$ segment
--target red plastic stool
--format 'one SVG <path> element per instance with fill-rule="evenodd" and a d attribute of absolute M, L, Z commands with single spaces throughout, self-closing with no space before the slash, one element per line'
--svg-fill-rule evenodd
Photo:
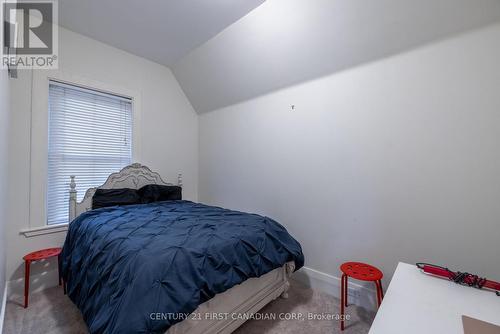
<path fill-rule="evenodd" d="M 48 248 L 50 249 L 45 249 L 33 252 L 26 255 L 23 258 L 25 262 L 25 287 L 24 298 L 25 296 L 24 308 L 28 307 L 29 282 L 30 272 L 30 268 L 31 262 L 58 256 L 58 261 L 62 248 Z M 63 284 L 61 278 L 59 271 L 59 260 L 58 262 L 58 267 L 59 285 Z"/>
<path fill-rule="evenodd" d="M 347 297 L 348 277 L 364 281 L 371 281 L 375 282 L 376 287 L 377 291 L 377 297 L 378 307 L 381 303 L 383 298 L 383 291 L 381 281 L 383 277 L 383 273 L 377 268 L 368 264 L 357 262 L 346 262 L 339 267 L 342 272 L 341 285 L 341 330 L 344 330 L 344 308 L 348 306 L 347 303 Z"/>

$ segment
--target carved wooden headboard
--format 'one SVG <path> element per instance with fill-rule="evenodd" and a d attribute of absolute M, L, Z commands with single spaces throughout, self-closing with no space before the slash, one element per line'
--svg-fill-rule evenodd
<path fill-rule="evenodd" d="M 134 163 L 124 168 L 119 172 L 111 174 L 103 185 L 95 188 L 91 188 L 87 190 L 82 201 L 77 203 L 77 193 L 76 189 L 75 176 L 71 176 L 69 204 L 69 221 L 71 221 L 82 213 L 92 209 L 92 198 L 97 189 L 117 189 L 124 188 L 139 189 L 144 186 L 149 184 L 168 185 L 174 185 L 171 183 L 167 183 L 163 181 L 160 175 L 156 172 L 151 171 L 151 169 L 138 163 Z M 178 174 L 177 186 L 182 187 L 182 174 Z"/>

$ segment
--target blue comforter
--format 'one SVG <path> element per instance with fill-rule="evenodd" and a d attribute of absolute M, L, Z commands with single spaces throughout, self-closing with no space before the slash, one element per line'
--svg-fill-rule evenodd
<path fill-rule="evenodd" d="M 291 261 L 295 261 L 297 269 L 303 266 L 304 260 L 300 244 L 288 234 L 285 228 L 270 218 L 184 201 L 167 201 L 157 203 L 104 208 L 90 211 L 81 215 L 70 224 L 62 254 L 61 269 L 68 288 L 68 295 L 81 311 L 91 333 L 164 333 L 170 326 L 182 320 L 177 315 L 190 314 L 202 303 L 251 277 L 258 277 Z"/>

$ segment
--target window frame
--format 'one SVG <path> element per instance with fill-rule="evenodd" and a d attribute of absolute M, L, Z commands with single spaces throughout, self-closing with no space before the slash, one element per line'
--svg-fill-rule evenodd
<path fill-rule="evenodd" d="M 33 71 L 32 89 L 31 128 L 30 161 L 30 201 L 29 226 L 24 232 L 32 230 L 38 230 L 45 228 L 50 232 L 54 227 L 66 225 L 68 223 L 48 225 L 47 217 L 48 160 L 49 114 L 49 84 L 51 80 L 60 82 L 109 94 L 117 95 L 131 99 L 132 103 L 132 162 L 141 161 L 141 96 L 139 92 L 115 85 L 101 82 L 79 76 L 72 75 L 61 71 Z M 68 181 L 68 192 L 69 190 L 69 179 Z"/>

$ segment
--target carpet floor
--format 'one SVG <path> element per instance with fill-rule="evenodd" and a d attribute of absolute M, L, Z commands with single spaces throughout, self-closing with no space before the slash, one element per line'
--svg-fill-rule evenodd
<path fill-rule="evenodd" d="M 287 300 L 279 298 L 269 304 L 259 312 L 260 320 L 249 320 L 234 333 L 241 334 L 285 334 L 305 333 L 309 334 L 322 333 L 340 333 L 340 325 L 337 320 L 325 319 L 330 315 L 337 315 L 340 311 L 340 305 L 339 300 L 320 292 L 306 288 L 299 283 L 293 281 Z M 20 301 L 7 301 L 3 334 L 74 334 L 87 333 L 87 328 L 78 309 L 62 292 L 61 287 L 55 287 L 31 295 L 29 307 L 25 310 Z M 351 306 L 346 309 L 351 319 L 346 323 L 345 334 L 367 334 L 373 319 L 373 314 L 355 306 Z M 298 319 L 280 320 L 279 317 L 295 317 Z M 311 316 L 324 319 L 310 320 Z M 276 320 L 268 319 L 275 314 Z"/>

